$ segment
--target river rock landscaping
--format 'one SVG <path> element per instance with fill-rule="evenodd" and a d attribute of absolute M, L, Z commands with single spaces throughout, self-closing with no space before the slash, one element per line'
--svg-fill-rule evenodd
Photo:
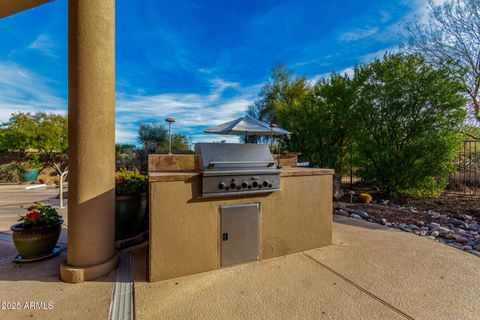
<path fill-rule="evenodd" d="M 480 199 L 468 198 L 453 198 L 443 197 L 439 199 L 381 199 L 368 204 L 343 202 L 343 201 L 336 202 L 334 206 L 334 214 L 367 221 L 432 239 L 480 257 Z"/>

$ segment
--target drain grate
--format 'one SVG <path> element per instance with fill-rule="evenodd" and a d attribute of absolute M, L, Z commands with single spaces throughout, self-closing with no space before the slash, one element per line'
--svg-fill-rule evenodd
<path fill-rule="evenodd" d="M 112 302 L 111 301 L 109 320 L 134 320 L 133 287 L 133 255 L 121 255 L 119 258 L 119 265 L 117 271 L 117 277 L 113 293 Z"/>

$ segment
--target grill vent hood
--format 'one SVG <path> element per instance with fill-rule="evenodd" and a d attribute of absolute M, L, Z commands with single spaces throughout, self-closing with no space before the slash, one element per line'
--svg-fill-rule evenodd
<path fill-rule="evenodd" d="M 195 145 L 196 165 L 198 170 L 214 170 L 237 169 L 251 169 L 274 168 L 275 163 L 268 147 L 268 145 L 262 144 L 244 144 L 222 143 L 198 143 Z"/>

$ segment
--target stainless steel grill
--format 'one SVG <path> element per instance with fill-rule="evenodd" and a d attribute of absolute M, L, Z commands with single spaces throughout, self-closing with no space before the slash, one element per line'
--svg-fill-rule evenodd
<path fill-rule="evenodd" d="M 202 197 L 215 197 L 246 194 L 266 193 L 280 191 L 280 170 L 277 169 L 275 163 L 267 145 L 261 144 L 238 144 L 216 143 L 199 143 L 195 145 L 196 163 L 196 169 L 202 173 Z"/>

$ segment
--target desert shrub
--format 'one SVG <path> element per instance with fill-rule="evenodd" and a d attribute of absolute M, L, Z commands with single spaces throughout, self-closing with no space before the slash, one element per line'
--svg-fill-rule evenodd
<path fill-rule="evenodd" d="M 291 152 L 301 152 L 301 161 L 308 161 L 314 166 L 334 168 L 337 175 L 345 173 L 351 167 L 358 168 L 357 173 L 363 183 L 378 187 L 387 194 L 415 195 L 435 195 L 443 190 L 447 182 L 448 173 L 453 170 L 453 161 L 464 137 L 460 134 L 466 113 L 464 109 L 466 101 L 462 93 L 461 77 L 447 66 L 435 68 L 425 62 L 419 55 L 387 54 L 383 58 L 355 68 L 354 76 L 333 74 L 314 83 L 308 82 L 305 77 L 297 77 L 282 65 L 274 68 L 270 79 L 263 87 L 256 102 L 247 108 L 247 113 L 263 121 L 275 121 L 282 127 L 294 133 L 291 139 L 283 143 L 283 148 Z"/>
<path fill-rule="evenodd" d="M 367 193 L 361 193 L 358 197 L 358 201 L 361 203 L 367 203 L 367 204 L 371 202 L 373 200 L 371 195 Z"/>
<path fill-rule="evenodd" d="M 137 172 L 131 171 L 121 171 L 116 173 L 116 184 L 115 191 L 117 195 L 137 195 L 148 191 L 148 177 Z"/>
<path fill-rule="evenodd" d="M 293 133 L 290 138 L 282 143 L 281 149 L 300 153 L 300 161 L 309 161 L 312 166 L 316 166 L 333 168 L 340 173 L 343 169 L 347 158 L 349 137 L 354 128 L 355 123 L 352 118 L 354 91 L 353 83 L 347 75 L 333 74 L 329 77 L 318 81 L 314 84 L 310 84 L 305 77 L 295 77 L 292 71 L 283 66 L 274 66 L 270 80 L 264 86 L 257 101 L 247 109 L 247 113 L 266 122 L 272 121 L 276 122 L 283 128 Z"/>
<path fill-rule="evenodd" d="M 14 163 L 8 163 L 6 164 L 1 164 L 0 167 L 0 181 L 3 182 L 14 182 L 12 183 L 18 182 L 18 168 L 16 164 Z"/>
<path fill-rule="evenodd" d="M 466 101 L 461 93 L 462 86 L 447 67 L 436 69 L 425 63 L 421 56 L 395 54 L 384 56 L 383 60 L 378 59 L 369 64 L 356 68 L 354 78 L 356 84 L 355 119 L 359 125 L 356 133 L 355 148 L 360 175 L 364 181 L 375 184 L 386 193 L 416 196 L 427 195 L 435 195 L 444 190 L 447 182 L 448 174 L 453 168 L 453 161 L 461 145 L 462 135 L 458 133 L 466 114 L 464 107 Z"/>
<path fill-rule="evenodd" d="M 44 167 L 44 163 L 40 162 L 39 156 L 36 154 L 32 155 L 28 159 L 20 161 L 16 166 L 18 171 L 23 171 L 31 169 L 36 169 L 38 170 Z"/>
<path fill-rule="evenodd" d="M 164 153 L 168 152 L 169 141 L 168 130 L 166 127 L 161 124 L 157 123 L 145 124 L 147 123 L 141 123 L 138 132 L 138 140 L 144 147 L 144 148 L 148 154 L 153 153 Z M 190 150 L 190 146 L 191 142 L 189 137 L 179 133 L 173 133 L 172 136 L 172 151 Z"/>
<path fill-rule="evenodd" d="M 116 170 L 125 170 L 142 171 L 142 153 L 135 145 L 129 144 L 116 144 Z"/>

